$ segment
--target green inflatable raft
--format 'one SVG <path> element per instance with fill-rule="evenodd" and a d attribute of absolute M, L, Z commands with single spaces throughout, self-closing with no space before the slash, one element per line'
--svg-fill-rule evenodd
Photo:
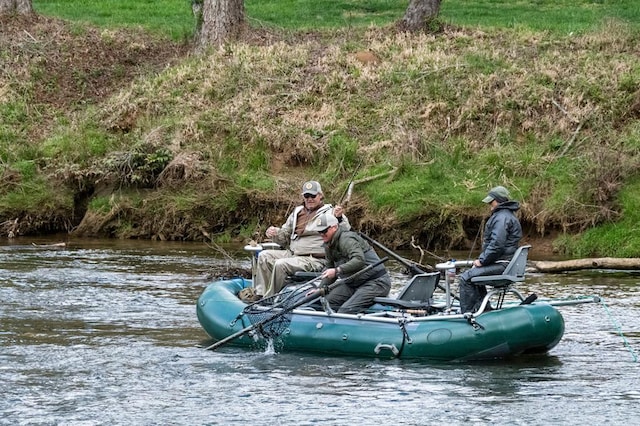
<path fill-rule="evenodd" d="M 443 309 L 431 300 L 425 305 L 395 305 L 382 300 L 366 313 L 354 315 L 331 312 L 319 303 L 306 303 L 290 309 L 279 300 L 271 301 L 271 306 L 258 302 L 247 304 L 238 297 L 243 289 L 251 287 L 252 281 L 238 278 L 213 282 L 203 292 L 197 302 L 197 315 L 199 322 L 211 338 L 232 345 L 258 349 L 266 348 L 271 338 L 277 351 L 291 351 L 343 356 L 413 359 L 443 361 L 464 361 L 514 357 L 522 354 L 545 353 L 557 345 L 564 333 L 564 320 L 559 311 L 549 303 L 540 302 L 504 304 L 501 308 L 473 315 L 462 315 L 451 310 Z M 295 296 L 295 290 L 289 290 L 288 298 Z M 303 293 L 297 292 L 299 300 Z"/>

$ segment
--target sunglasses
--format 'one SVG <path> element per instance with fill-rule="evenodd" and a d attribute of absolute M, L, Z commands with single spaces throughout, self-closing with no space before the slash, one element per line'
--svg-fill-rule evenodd
<path fill-rule="evenodd" d="M 317 196 L 317 194 L 312 194 L 307 193 L 303 194 L 304 198 L 314 198 L 314 200 Z"/>
<path fill-rule="evenodd" d="M 327 227 L 327 228 L 321 231 L 318 231 L 319 234 L 324 235 L 327 233 L 330 228 L 331 227 Z"/>

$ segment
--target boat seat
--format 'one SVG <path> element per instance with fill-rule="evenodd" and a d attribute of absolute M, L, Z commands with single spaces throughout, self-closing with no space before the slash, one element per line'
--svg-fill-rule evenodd
<path fill-rule="evenodd" d="M 428 273 L 418 274 L 412 277 L 410 281 L 403 287 L 396 298 L 382 297 L 375 297 L 374 300 L 375 303 L 400 309 L 423 309 L 431 307 L 432 297 L 438 282 L 440 276 L 440 272 L 432 272 Z"/>
<path fill-rule="evenodd" d="M 472 277 L 471 283 L 493 287 L 492 289 L 488 291 L 477 313 L 483 312 L 489 301 L 492 296 L 497 295 L 498 299 L 496 309 L 500 309 L 503 305 L 504 299 L 507 293 L 513 293 L 522 301 L 524 298 L 521 293 L 511 287 L 516 283 L 525 281 L 526 264 L 528 256 L 528 252 L 532 245 L 526 245 L 518 248 L 502 274 L 496 275 L 491 275 Z"/>

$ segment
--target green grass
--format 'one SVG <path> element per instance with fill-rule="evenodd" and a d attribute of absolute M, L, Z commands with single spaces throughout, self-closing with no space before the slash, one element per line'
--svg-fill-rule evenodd
<path fill-rule="evenodd" d="M 444 0 L 441 5 L 440 18 L 443 22 L 461 26 L 485 28 L 520 28 L 537 31 L 549 31 L 563 34 L 582 33 L 599 25 L 604 19 L 615 18 L 636 26 L 640 21 L 640 3 L 636 0 L 544 0 L 520 1 L 516 0 Z M 256 27 L 262 26 L 295 29 L 340 28 L 391 24 L 403 17 L 408 1 L 375 0 L 246 0 L 245 7 L 249 22 Z M 39 13 L 75 21 L 85 21 L 105 27 L 140 26 L 157 33 L 164 34 L 175 40 L 183 40 L 192 36 L 195 25 L 190 0 L 104 0 L 92 2 L 84 0 L 33 0 L 34 9 Z"/>
<path fill-rule="evenodd" d="M 87 127 L 83 127 L 82 134 L 77 133 L 77 129 L 70 128 L 63 133 L 61 132 L 55 137 L 48 139 L 42 146 L 42 156 L 49 158 L 67 156 L 70 161 L 81 163 L 88 161 L 97 157 L 101 157 L 116 149 L 115 138 L 109 136 L 95 128 Z"/>
<path fill-rule="evenodd" d="M 41 213 L 58 210 L 65 211 L 65 209 L 70 211 L 73 206 L 73 194 L 65 188 L 53 187 L 46 182 L 42 176 L 39 176 L 22 182 L 19 189 L 13 190 L 0 195 L 0 211 L 9 212 L 14 215 L 19 215 L 23 212 L 28 211 L 32 211 Z"/>
<path fill-rule="evenodd" d="M 341 1 L 323 0 L 280 0 L 276 1 L 248 0 L 245 4 L 248 17 L 253 23 L 290 29 L 337 28 L 354 26 L 384 25 L 401 18 L 407 6 L 408 1 L 380 0 L 345 0 Z"/>
<path fill-rule="evenodd" d="M 608 223 L 601 226 L 589 229 L 578 238 L 567 238 L 560 240 L 558 244 L 564 244 L 563 250 L 574 254 L 579 257 L 592 256 L 615 257 L 637 257 L 640 244 L 640 179 L 634 183 L 629 183 L 618 195 L 618 200 L 622 207 L 621 219 L 613 223 Z"/>
<path fill-rule="evenodd" d="M 112 196 L 97 196 L 92 198 L 87 208 L 91 211 L 106 214 L 111 210 L 112 206 Z"/>
<path fill-rule="evenodd" d="M 141 27 L 158 34 L 162 34 L 174 40 L 183 40 L 191 37 L 195 26 L 195 20 L 192 12 L 190 0 L 101 0 L 97 1 L 77 0 L 33 0 L 33 7 L 37 13 L 50 16 L 54 16 L 73 21 L 88 22 L 98 26 L 110 28 L 133 27 Z"/>
<path fill-rule="evenodd" d="M 607 0 L 536 0 L 531 1 L 513 0 L 456 0 L 454 1 L 442 1 L 441 16 L 443 20 L 459 25 L 476 27 L 518 28 L 522 27 L 538 31 L 549 31 L 567 34 L 572 33 L 580 33 L 598 26 L 603 19 L 610 18 L 616 18 L 634 24 L 640 23 L 640 4 L 632 0 L 625 1 Z"/>

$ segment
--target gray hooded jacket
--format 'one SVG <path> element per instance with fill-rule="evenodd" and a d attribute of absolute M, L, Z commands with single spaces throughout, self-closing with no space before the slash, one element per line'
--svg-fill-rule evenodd
<path fill-rule="evenodd" d="M 506 201 L 498 205 L 492 212 L 485 226 L 483 239 L 482 252 L 478 258 L 482 265 L 486 265 L 494 263 L 500 260 L 510 260 L 517 249 L 523 234 L 521 226 L 519 221 L 515 214 L 520 207 L 518 201 Z"/>

